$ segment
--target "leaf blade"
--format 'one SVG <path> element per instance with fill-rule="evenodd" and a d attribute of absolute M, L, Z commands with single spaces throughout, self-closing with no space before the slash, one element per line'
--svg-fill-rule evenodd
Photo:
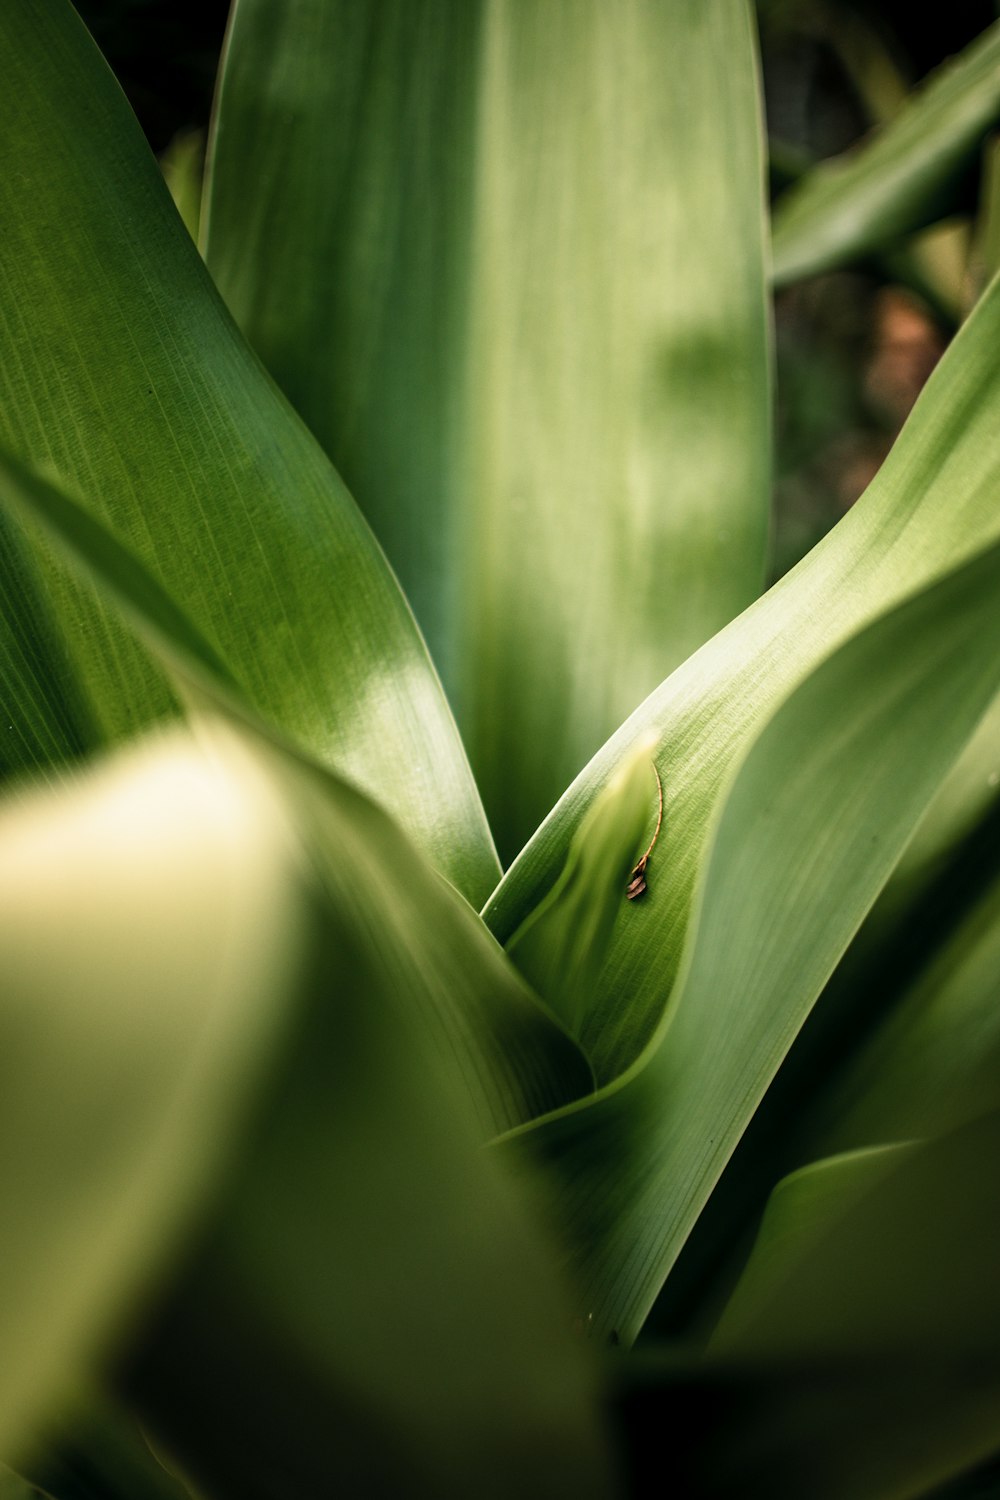
<path fill-rule="evenodd" d="M 677 663 L 756 594 L 763 578 L 769 483 L 769 349 L 763 278 L 762 169 L 756 63 L 748 6 L 625 4 L 613 19 L 600 3 L 478 4 L 437 0 L 370 7 L 316 0 L 242 0 L 231 36 L 216 116 L 206 257 L 242 327 L 350 482 L 401 577 L 440 665 L 503 851 L 512 855 L 603 736 Z"/>
<path fill-rule="evenodd" d="M 997 690 L 996 596 L 1000 570 L 998 543 L 854 636 L 790 695 L 753 744 L 721 804 L 677 992 L 651 1044 L 628 1071 L 593 1097 L 517 1133 L 509 1143 L 546 1164 L 588 1312 L 598 1330 L 632 1340 L 736 1144 L 824 984 L 893 867 L 939 781 Z"/>
<path fill-rule="evenodd" d="M 10 388 L 0 421 L 0 441 L 22 459 L 49 465 L 153 572 L 227 662 L 258 709 L 318 756 L 385 800 L 458 884 L 475 897 L 488 888 L 498 865 L 453 720 L 405 602 L 342 483 L 241 342 L 177 216 L 133 118 L 70 6 L 14 0 L 0 20 L 4 81 L 1 173 L 8 248 L 0 310 L 0 349 Z M 15 560 L 44 597 L 64 655 L 86 692 L 88 717 L 105 740 L 121 737 L 176 708 L 150 660 L 45 557 Z"/>
<path fill-rule="evenodd" d="M 896 118 L 847 155 L 813 169 L 775 207 L 773 235 L 773 282 L 779 287 L 882 248 L 946 215 L 956 178 L 1000 113 L 1000 28 L 993 26 L 927 82 L 921 92 L 907 103 Z"/>

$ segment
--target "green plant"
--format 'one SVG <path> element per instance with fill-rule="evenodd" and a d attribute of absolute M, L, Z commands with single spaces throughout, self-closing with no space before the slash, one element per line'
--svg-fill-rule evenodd
<path fill-rule="evenodd" d="M 12 1464 L 0 1493 L 74 1496 L 613 1495 L 630 1455 L 645 1453 L 680 1494 L 925 1495 L 999 1449 L 996 923 L 1000 533 L 995 497 L 1000 282 L 983 291 L 866 496 L 798 567 L 761 598 L 768 524 L 770 387 L 762 145 L 752 13 L 733 1 L 239 0 L 219 89 L 207 195 L 206 271 L 110 74 L 63 0 L 10 0 L 0 14 L 4 282 L 0 288 L 0 680 L 9 802 L 0 822 L 0 1185 L 0 1441 Z M 889 244 L 940 213 L 942 189 L 1000 111 L 1000 34 L 995 29 L 835 179 L 818 168 L 774 218 L 784 276 Z M 640 901 L 625 890 L 658 817 L 654 763 L 665 810 Z M 398 571 L 454 704 L 462 739 L 416 624 L 374 536 Z M 81 762 L 142 732 L 148 737 L 91 770 Z"/>

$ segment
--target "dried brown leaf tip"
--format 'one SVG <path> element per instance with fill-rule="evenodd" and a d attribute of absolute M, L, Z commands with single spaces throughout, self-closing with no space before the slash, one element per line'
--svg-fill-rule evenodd
<path fill-rule="evenodd" d="M 656 824 L 652 838 L 647 848 L 631 871 L 625 897 L 630 901 L 634 901 L 643 895 L 648 888 L 645 874 L 649 860 L 660 832 L 663 816 L 663 789 L 659 773 L 655 763 L 651 763 L 657 785 L 658 801 L 658 811 Z"/>

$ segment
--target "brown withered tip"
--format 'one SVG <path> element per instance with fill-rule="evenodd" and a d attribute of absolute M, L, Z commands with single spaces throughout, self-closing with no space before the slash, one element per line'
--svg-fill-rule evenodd
<path fill-rule="evenodd" d="M 661 779 L 655 763 L 651 763 L 657 785 L 658 799 L 658 811 L 655 829 L 649 845 L 630 873 L 630 879 L 626 891 L 626 896 L 629 901 L 633 901 L 641 897 L 648 889 L 645 873 L 649 859 L 659 835 L 663 818 L 663 792 Z"/>

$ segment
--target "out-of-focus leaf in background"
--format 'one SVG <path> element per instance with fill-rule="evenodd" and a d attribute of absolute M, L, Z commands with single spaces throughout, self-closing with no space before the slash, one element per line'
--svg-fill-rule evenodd
<path fill-rule="evenodd" d="M 59 1500 L 201 1500 L 189 1486 L 155 1454 L 136 1421 L 106 1395 L 91 1388 L 77 1392 L 58 1418 L 43 1425 L 43 1435 L 18 1452 L 18 1472 L 35 1487 L 31 1492 Z"/>
<path fill-rule="evenodd" d="M 710 1362 L 759 1361 L 765 1370 L 788 1362 L 834 1371 L 855 1368 L 894 1376 L 894 1399 L 877 1396 L 874 1409 L 882 1419 L 878 1429 L 842 1410 L 841 1456 L 832 1449 L 810 1482 L 822 1497 L 918 1495 L 994 1453 L 1000 1428 L 1000 1307 L 994 1270 L 1000 1211 L 995 1165 L 1000 1137 L 1000 1116 L 991 1111 L 951 1132 L 925 1142 L 852 1153 L 811 1165 L 780 1184 L 773 1195 L 753 1255 L 709 1345 Z M 784 1432 L 792 1451 L 804 1428 L 790 1392 L 774 1401 L 762 1424 L 765 1432 Z M 833 1410 L 844 1404 L 834 1393 Z"/>
<path fill-rule="evenodd" d="M 211 148 L 206 255 L 211 271 L 249 339 L 340 468 L 402 579 L 450 692 L 501 850 L 512 856 L 599 743 L 671 669 L 756 596 L 763 578 L 769 477 L 769 369 L 762 254 L 762 166 L 755 54 L 747 6 L 704 0 L 659 5 L 548 0 L 543 4 L 439 0 L 360 6 L 349 0 L 241 0 L 228 43 Z"/>
<path fill-rule="evenodd" d="M 215 293 L 121 94 L 69 5 L 12 0 L 0 13 L 0 206 L 5 226 L 3 281 L 0 287 L 0 362 L 5 372 L 0 441 L 22 459 L 50 466 L 151 569 L 229 666 L 260 713 L 392 809 L 470 899 L 481 900 L 495 879 L 497 866 L 477 795 L 452 718 L 409 612 L 368 529 L 329 463 L 259 368 Z M 172 694 L 145 652 L 45 554 L 27 550 L 2 519 L 2 648 L 5 764 L 28 770 L 128 734 L 173 710 Z"/>
<path fill-rule="evenodd" d="M 189 130 L 176 135 L 160 158 L 161 170 L 176 207 L 193 240 L 197 243 L 199 232 L 204 163 L 205 139 L 201 131 Z"/>
<path fill-rule="evenodd" d="M 967 165 L 1000 115 L 1000 26 L 994 26 L 911 97 L 896 117 L 845 156 L 813 167 L 779 200 L 773 217 L 773 280 L 778 287 L 884 248 L 945 216 L 953 206 L 963 167 Z"/>
<path fill-rule="evenodd" d="M 719 1500 L 876 1500 L 994 1500 L 997 1475 L 996 1461 L 979 1470 L 1000 1410 L 1000 1380 L 993 1369 L 908 1350 L 904 1357 L 705 1359 L 686 1350 L 657 1348 L 618 1363 L 619 1390 L 616 1407 L 632 1485 L 640 1493 L 645 1476 L 662 1460 L 664 1435 L 670 1434 L 671 1475 L 679 1493 Z M 964 1477 L 939 1489 L 940 1481 L 957 1473 Z"/>

